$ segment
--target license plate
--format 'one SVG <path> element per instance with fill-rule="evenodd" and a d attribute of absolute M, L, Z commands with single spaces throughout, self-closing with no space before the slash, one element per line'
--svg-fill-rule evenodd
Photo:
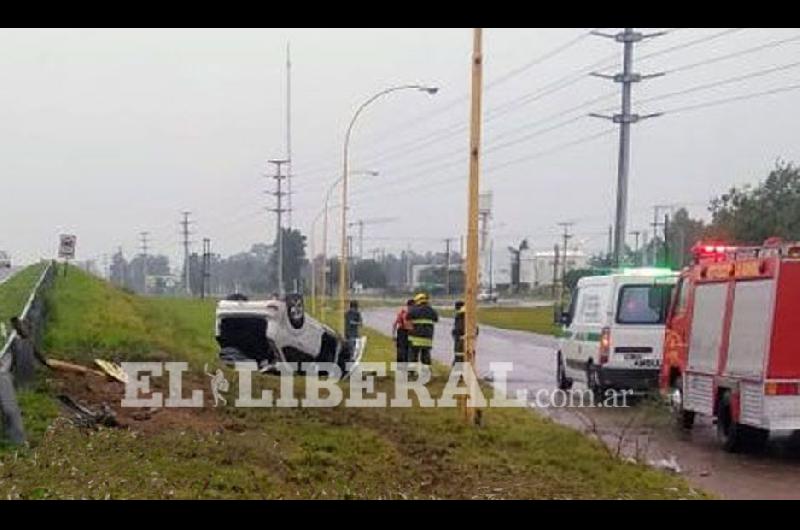
<path fill-rule="evenodd" d="M 625 353 L 624 355 L 624 359 L 628 361 L 633 360 L 637 360 L 641 358 L 641 354 L 639 353 Z"/>
<path fill-rule="evenodd" d="M 660 359 L 639 359 L 634 362 L 634 366 L 641 367 L 660 367 Z"/>

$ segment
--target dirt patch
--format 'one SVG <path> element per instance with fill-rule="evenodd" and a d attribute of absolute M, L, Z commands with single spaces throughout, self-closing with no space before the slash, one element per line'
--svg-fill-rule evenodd
<path fill-rule="evenodd" d="M 55 394 L 65 394 L 80 403 L 94 410 L 98 409 L 104 404 L 109 406 L 115 413 L 119 422 L 123 427 L 147 434 L 162 432 L 166 430 L 189 430 L 203 432 L 221 432 L 225 430 L 241 432 L 241 426 L 227 418 L 214 409 L 213 401 L 204 380 L 197 374 L 184 374 L 183 387 L 183 396 L 189 396 L 194 389 L 201 389 L 204 393 L 204 405 L 200 408 L 140 408 L 122 407 L 121 403 L 124 396 L 124 384 L 110 378 L 93 374 L 59 373 L 50 382 Z M 150 387 L 167 395 L 168 388 L 164 382 L 152 379 Z"/>

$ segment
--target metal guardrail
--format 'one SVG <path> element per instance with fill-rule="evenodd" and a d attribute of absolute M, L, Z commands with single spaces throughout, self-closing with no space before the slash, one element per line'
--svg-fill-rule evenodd
<path fill-rule="evenodd" d="M 30 312 L 40 293 L 42 286 L 53 269 L 53 262 L 48 262 L 36 283 L 19 317 L 23 321 L 27 319 Z M 0 373 L 6 372 L 10 369 L 11 365 L 9 354 L 15 339 L 17 338 L 17 334 L 16 330 L 12 330 L 0 351 Z"/>

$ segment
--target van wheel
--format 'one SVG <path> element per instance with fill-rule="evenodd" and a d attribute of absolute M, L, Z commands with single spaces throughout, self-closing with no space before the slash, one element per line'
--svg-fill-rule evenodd
<path fill-rule="evenodd" d="M 759 451 L 763 449 L 768 439 L 769 432 L 765 430 L 752 427 L 738 423 L 733 420 L 730 392 L 725 392 L 720 398 L 717 416 L 717 432 L 718 438 L 724 450 L 731 452 L 737 452 L 747 449 L 753 451 Z"/>
<path fill-rule="evenodd" d="M 604 389 L 600 382 L 599 372 L 599 368 L 590 362 L 587 366 L 586 371 L 587 369 L 586 379 L 588 388 L 591 392 L 593 401 L 595 403 L 601 402 L 604 395 Z"/>
<path fill-rule="evenodd" d="M 556 376 L 558 389 L 563 391 L 567 391 L 571 389 L 573 383 L 572 379 L 566 376 L 564 362 L 562 357 L 562 353 L 559 351 L 557 354 L 557 359 Z"/>
<path fill-rule="evenodd" d="M 684 400 L 683 397 L 683 385 L 682 376 L 678 376 L 673 382 L 670 389 L 669 400 L 671 409 L 676 425 L 683 430 L 691 430 L 693 426 L 695 418 L 695 412 L 686 410 L 683 407 Z"/>

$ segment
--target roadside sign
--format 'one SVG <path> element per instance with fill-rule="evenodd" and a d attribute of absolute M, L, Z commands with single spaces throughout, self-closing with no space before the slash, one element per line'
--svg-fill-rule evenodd
<path fill-rule="evenodd" d="M 72 235 L 62 234 L 60 237 L 59 253 L 57 257 L 65 259 L 74 259 L 75 255 L 76 236 Z"/>

